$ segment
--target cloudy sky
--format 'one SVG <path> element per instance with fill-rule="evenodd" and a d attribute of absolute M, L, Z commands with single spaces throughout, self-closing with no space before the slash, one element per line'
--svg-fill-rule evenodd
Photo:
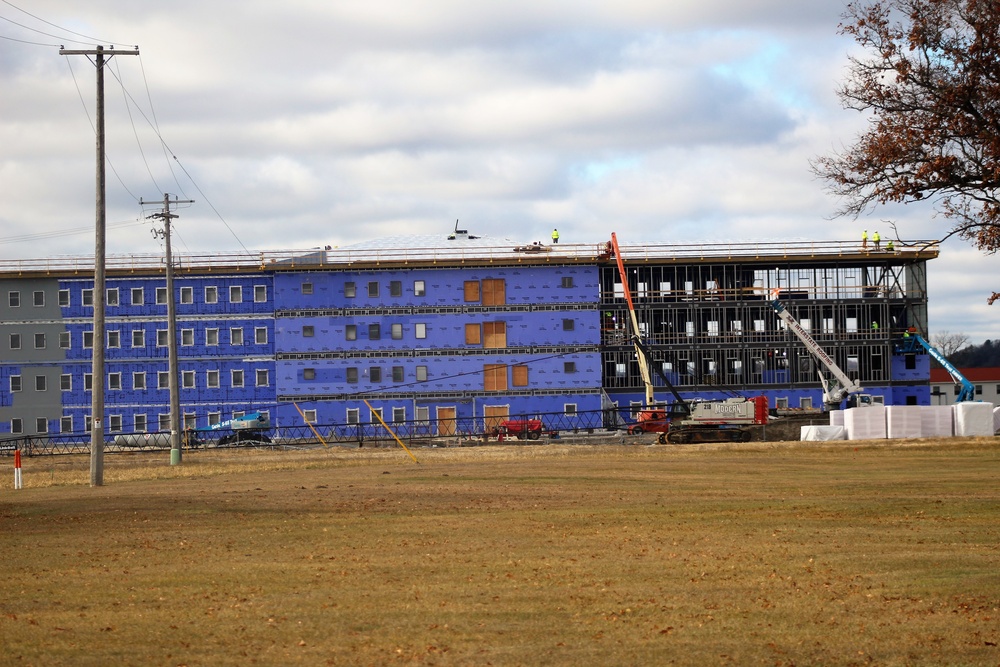
<path fill-rule="evenodd" d="M 515 0 L 476 2 L 453 0 L 338 0 L 121 2 L 117 0 L 0 0 L 0 259 L 93 253 L 95 71 L 87 57 L 59 55 L 59 48 L 139 47 L 141 56 L 115 56 L 107 67 L 108 253 L 160 253 L 138 200 L 162 200 L 164 192 L 195 201 L 176 222 L 178 251 L 194 253 L 341 246 L 388 235 L 448 233 L 458 218 L 472 233 L 541 242 L 558 226 L 563 242 L 598 243 L 615 231 L 622 242 L 714 242 L 722 240 L 858 239 L 863 228 L 891 237 L 891 220 L 904 240 L 942 238 L 949 225 L 923 205 L 879 209 L 866 219 L 834 218 L 838 205 L 809 170 L 809 160 L 849 144 L 865 126 L 865 117 L 842 109 L 835 94 L 854 44 L 836 33 L 842 6 L 837 0 L 670 0 Z M 988 292 L 1000 288 L 1000 258 L 984 256 L 951 239 L 930 267 L 930 332 L 966 333 L 974 343 L 999 336 L 1000 306 L 986 307 Z"/>

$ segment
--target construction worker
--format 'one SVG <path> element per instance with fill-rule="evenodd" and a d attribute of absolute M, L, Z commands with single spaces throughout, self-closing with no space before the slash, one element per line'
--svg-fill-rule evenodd
<path fill-rule="evenodd" d="M 876 250 L 880 250 L 880 236 L 878 232 L 879 231 L 875 231 L 872 238 L 873 240 L 874 246 Z"/>
<path fill-rule="evenodd" d="M 865 229 L 862 234 L 862 248 L 863 250 L 867 250 L 868 237 L 868 233 Z"/>
<path fill-rule="evenodd" d="M 873 320 L 871 324 L 871 329 L 873 333 L 877 333 L 879 329 L 879 325 L 878 322 Z"/>
<path fill-rule="evenodd" d="M 890 239 L 887 244 L 887 252 L 893 253 L 895 250 L 894 242 Z"/>
<path fill-rule="evenodd" d="M 554 244 L 558 244 L 559 240 L 559 234 L 558 229 L 553 228 L 552 234 L 551 236 L 553 245 Z"/>

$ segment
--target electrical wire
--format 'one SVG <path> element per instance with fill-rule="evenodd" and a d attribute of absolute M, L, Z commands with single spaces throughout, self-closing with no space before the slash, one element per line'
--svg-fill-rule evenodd
<path fill-rule="evenodd" d="M 129 103 L 129 97 L 126 93 L 126 89 L 124 85 L 119 64 L 117 59 L 115 59 L 115 67 L 117 71 L 115 77 L 121 85 L 125 105 L 136 142 L 139 151 L 147 171 L 157 191 L 162 192 L 163 190 L 156 181 L 144 152 L 135 123 L 132 113 L 131 106 Z"/>
<path fill-rule="evenodd" d="M 18 11 L 34 19 L 64 32 L 84 38 L 91 41 L 85 42 L 69 39 L 65 39 L 61 36 L 49 34 L 2 17 L 2 19 L 31 31 L 68 42 L 83 44 L 95 43 L 112 45 L 127 46 L 123 43 L 112 42 L 107 40 L 102 40 L 70 30 L 41 18 L 15 5 L 7 0 L 0 0 L 5 4 Z M 45 45 L 48 46 L 60 46 L 58 45 Z"/>
<path fill-rule="evenodd" d="M 42 46 L 47 47 L 51 47 L 55 48 L 60 46 L 60 44 L 52 44 L 36 42 L 10 37 L 4 35 L 0 35 L 0 39 L 31 45 Z"/>
<path fill-rule="evenodd" d="M 159 138 L 160 131 L 154 105 L 153 104 L 141 54 L 138 57 L 145 90 L 153 122 L 154 131 Z M 161 148 L 169 170 L 174 181 L 180 193 L 185 199 L 189 199 L 180 183 L 174 170 L 165 143 L 161 141 Z"/>
<path fill-rule="evenodd" d="M 33 241 L 58 237 L 76 235 L 84 233 L 93 232 L 94 226 L 87 226 L 62 230 L 58 230 L 6 237 L 0 237 L 0 245 Z M 145 221 L 139 220 L 133 220 L 129 221 L 122 221 L 106 224 L 107 229 L 114 229 L 127 227 L 135 225 L 145 224 Z"/>

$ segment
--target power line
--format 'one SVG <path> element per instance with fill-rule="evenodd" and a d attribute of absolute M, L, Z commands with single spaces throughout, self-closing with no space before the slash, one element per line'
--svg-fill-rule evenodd
<path fill-rule="evenodd" d="M 116 44 L 120 46 L 125 46 L 125 44 L 99 39 L 70 30 L 41 18 L 15 5 L 7 0 L 0 0 L 5 4 L 22 13 L 34 19 L 64 32 L 84 38 L 88 42 L 83 42 L 66 39 L 60 36 L 49 34 L 2 17 L 0 18 L 14 24 L 34 32 L 66 41 L 82 44 L 87 43 L 87 44 L 94 43 Z"/>

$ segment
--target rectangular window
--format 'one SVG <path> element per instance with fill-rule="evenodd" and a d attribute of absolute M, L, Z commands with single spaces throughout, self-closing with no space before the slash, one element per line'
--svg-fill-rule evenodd
<path fill-rule="evenodd" d="M 313 284 L 310 282 L 303 282 L 301 285 L 301 293 L 304 295 L 313 295 Z"/>
<path fill-rule="evenodd" d="M 356 284 L 353 282 L 345 282 L 344 287 L 344 296 L 347 298 L 354 298 L 356 295 Z"/>
<path fill-rule="evenodd" d="M 359 424 L 360 418 L 360 412 L 359 408 L 348 408 L 346 411 L 346 423 L 350 425 L 355 425 Z"/>
<path fill-rule="evenodd" d="M 134 390 L 146 390 L 146 372 L 133 372 L 133 380 L 132 385 Z"/>
<path fill-rule="evenodd" d="M 63 416 L 60 420 L 60 433 L 73 433 L 73 420 L 72 416 Z"/>
<path fill-rule="evenodd" d="M 46 349 L 46 337 L 44 333 L 34 333 L 34 345 L 35 349 Z"/>
<path fill-rule="evenodd" d="M 349 341 L 353 341 L 357 339 L 357 325 L 353 324 L 349 324 L 345 326 L 345 339 Z"/>
<path fill-rule="evenodd" d="M 59 345 L 61 349 L 69 349 L 71 346 L 71 333 L 67 331 L 59 333 Z"/>
<path fill-rule="evenodd" d="M 146 414 L 135 414 L 133 418 L 134 424 L 134 432 L 139 433 L 145 433 L 148 427 L 147 424 L 147 418 Z"/>
<path fill-rule="evenodd" d="M 403 382 L 405 378 L 405 372 L 403 366 L 393 366 L 392 369 L 392 378 L 393 382 Z"/>
<path fill-rule="evenodd" d="M 20 334 L 14 333 L 9 334 L 9 345 L 11 350 L 16 350 L 21 349 L 21 338 Z"/>
<path fill-rule="evenodd" d="M 46 376 L 42 375 L 35 375 L 35 390 L 39 392 L 43 392 L 47 390 L 47 385 Z"/>
<path fill-rule="evenodd" d="M 159 329 L 156 331 L 157 339 L 156 347 L 167 347 L 169 344 L 169 337 L 168 330 L 164 329 Z"/>
<path fill-rule="evenodd" d="M 180 304 L 193 304 L 193 288 L 190 286 L 185 286 L 180 288 Z"/>
<path fill-rule="evenodd" d="M 182 381 L 182 387 L 186 389 L 195 388 L 195 371 L 182 371 L 181 375 Z"/>
<path fill-rule="evenodd" d="M 137 329 L 131 331 L 132 347 L 135 348 L 141 348 L 145 347 L 145 333 L 144 329 Z"/>
<path fill-rule="evenodd" d="M 506 304 L 505 289 L 505 281 L 502 279 L 484 279 L 482 282 L 482 305 L 487 306 L 495 306 Z"/>
<path fill-rule="evenodd" d="M 116 391 L 122 389 L 121 380 L 121 373 L 117 372 L 113 373 L 108 373 L 108 389 Z"/>
<path fill-rule="evenodd" d="M 405 423 L 406 419 L 406 412 L 405 407 L 392 407 L 392 423 L 397 424 L 401 424 Z"/>
<path fill-rule="evenodd" d="M 157 371 L 157 389 L 168 389 L 170 381 L 170 373 L 167 371 Z"/>
<path fill-rule="evenodd" d="M 374 323 L 369 325 L 368 330 L 368 336 L 369 340 L 380 340 L 380 324 Z"/>
<path fill-rule="evenodd" d="M 507 379 L 507 366 L 502 364 L 486 364 L 484 367 L 484 390 L 489 391 L 498 391 L 507 390 L 508 386 Z"/>
<path fill-rule="evenodd" d="M 414 334 L 416 339 L 426 339 L 426 323 L 415 323 L 414 328 Z"/>
<path fill-rule="evenodd" d="M 20 307 L 20 291 L 9 291 L 9 305 L 11 308 Z"/>
<path fill-rule="evenodd" d="M 118 288 L 110 288 L 106 290 L 106 306 L 119 306 L 119 292 Z"/>
<path fill-rule="evenodd" d="M 20 418 L 12 418 L 10 424 L 11 422 L 11 434 L 20 434 L 23 432 L 22 421 Z"/>
<path fill-rule="evenodd" d="M 131 305 L 136 306 L 140 306 L 144 305 L 144 288 L 140 287 L 138 288 L 131 288 Z"/>
<path fill-rule="evenodd" d="M 428 378 L 428 367 L 424 365 L 420 365 L 415 367 L 415 377 L 418 382 L 426 382 Z"/>
<path fill-rule="evenodd" d="M 84 373 L 84 391 L 92 391 L 93 383 L 93 377 L 92 373 Z"/>
<path fill-rule="evenodd" d="M 122 415 L 109 415 L 109 432 L 122 432 Z"/>
<path fill-rule="evenodd" d="M 72 374 L 62 374 L 60 377 L 60 381 L 61 391 L 72 391 Z"/>
<path fill-rule="evenodd" d="M 317 411 L 314 409 L 310 409 L 306 410 L 303 410 L 303 416 L 306 423 L 313 424 L 317 423 Z"/>
<path fill-rule="evenodd" d="M 9 378 L 10 392 L 20 392 L 22 389 L 22 379 L 20 375 L 10 375 Z"/>
<path fill-rule="evenodd" d="M 382 371 L 380 367 L 369 367 L 369 378 L 370 382 L 375 383 L 380 383 L 382 380 Z"/>
<path fill-rule="evenodd" d="M 564 364 L 564 373 L 576 373 L 576 366 L 575 362 L 571 361 L 565 361 Z"/>
<path fill-rule="evenodd" d="M 44 291 L 33 291 L 33 305 L 36 307 L 44 307 L 45 303 L 45 295 Z"/>
<path fill-rule="evenodd" d="M 93 349 L 93 331 L 83 331 L 83 345 L 84 349 Z"/>
<path fill-rule="evenodd" d="M 265 387 L 269 385 L 269 374 L 267 369 L 256 369 L 256 387 Z"/>
<path fill-rule="evenodd" d="M 81 296 L 81 304 L 85 307 L 93 307 L 93 288 L 82 289 Z"/>
<path fill-rule="evenodd" d="M 575 320 L 566 318 L 562 320 L 562 327 L 563 331 L 571 331 L 575 330 Z"/>
<path fill-rule="evenodd" d="M 205 331 L 205 340 L 206 346 L 219 346 L 219 328 L 207 328 Z"/>
<path fill-rule="evenodd" d="M 209 412 L 207 416 L 207 421 L 209 426 L 215 426 L 221 423 L 221 412 Z"/>
<path fill-rule="evenodd" d="M 304 325 L 302 329 L 302 333 L 303 337 L 315 337 L 315 332 L 313 325 Z"/>
<path fill-rule="evenodd" d="M 367 287 L 368 297 L 374 298 L 379 296 L 379 283 L 375 281 L 369 281 Z"/>
<path fill-rule="evenodd" d="M 216 389 L 220 387 L 220 372 L 217 370 L 207 370 L 206 373 L 206 386 L 209 388 Z"/>
<path fill-rule="evenodd" d="M 229 292 L 230 296 L 229 299 L 230 303 L 242 303 L 242 286 L 234 285 L 229 287 Z"/>
<path fill-rule="evenodd" d="M 421 280 L 416 280 L 413 287 L 414 291 L 414 296 L 426 296 L 425 285 L 425 281 Z"/>
<path fill-rule="evenodd" d="M 512 367 L 512 385 L 515 387 L 524 387 L 528 386 L 528 366 L 524 365 L 516 365 Z"/>
<path fill-rule="evenodd" d="M 267 344 L 268 340 L 268 331 L 266 327 L 255 327 L 255 343 L 259 345 Z"/>
<path fill-rule="evenodd" d="M 167 414 L 158 414 L 158 430 L 162 432 L 169 432 L 171 427 L 170 424 L 170 417 L 169 413 Z"/>
<path fill-rule="evenodd" d="M 192 346 L 194 345 L 194 329 L 181 329 L 181 345 L 185 347 Z"/>
<path fill-rule="evenodd" d="M 568 403 L 564 405 L 564 416 L 573 416 L 577 415 L 577 404 Z"/>
<path fill-rule="evenodd" d="M 308 381 L 315 380 L 316 374 L 315 368 L 303 368 L 303 380 Z"/>
<path fill-rule="evenodd" d="M 501 349 L 507 347 L 506 330 L 506 322 L 487 322 L 483 324 L 483 339 L 484 347 L 490 349 Z"/>
<path fill-rule="evenodd" d="M 207 304 L 214 304 L 218 303 L 218 286 L 204 286 L 204 302 Z"/>
<path fill-rule="evenodd" d="M 574 288 L 573 276 L 563 276 L 561 279 L 561 288 Z"/>
<path fill-rule="evenodd" d="M 244 371 L 236 369 L 231 371 L 231 386 L 235 388 L 240 388 L 244 386 Z"/>
<path fill-rule="evenodd" d="M 254 285 L 254 302 L 259 303 L 263 303 L 267 301 L 267 289 L 266 285 Z"/>
<path fill-rule="evenodd" d="M 464 281 L 464 302 L 477 302 L 481 300 L 480 285 L 478 281 Z"/>
<path fill-rule="evenodd" d="M 66 289 L 63 289 L 58 291 L 58 302 L 60 307 L 69 307 L 71 304 L 70 290 Z"/>
<path fill-rule="evenodd" d="M 394 340 L 401 340 L 403 337 L 403 327 L 401 323 L 392 323 L 391 326 L 391 338 Z"/>
<path fill-rule="evenodd" d="M 155 291 L 155 297 L 156 305 L 167 305 L 167 291 L 166 287 L 157 287 Z"/>
<path fill-rule="evenodd" d="M 356 367 L 346 367 L 346 374 L 345 378 L 347 383 L 353 384 L 358 382 L 359 377 L 358 368 Z"/>
<path fill-rule="evenodd" d="M 183 418 L 183 429 L 192 429 L 196 428 L 196 413 L 184 413 Z"/>
<path fill-rule="evenodd" d="M 402 281 L 390 281 L 390 297 L 402 297 Z"/>
<path fill-rule="evenodd" d="M 107 348 L 121 348 L 120 335 L 120 331 L 115 330 L 107 331 Z"/>
<path fill-rule="evenodd" d="M 243 346 L 243 328 L 230 328 L 230 344 L 233 346 Z"/>
<path fill-rule="evenodd" d="M 482 343 L 481 330 L 481 325 L 474 323 L 469 323 L 465 325 L 465 344 L 470 345 L 479 345 Z"/>
<path fill-rule="evenodd" d="M 46 418 L 36 418 L 36 434 L 46 434 L 48 431 L 48 426 Z"/>

